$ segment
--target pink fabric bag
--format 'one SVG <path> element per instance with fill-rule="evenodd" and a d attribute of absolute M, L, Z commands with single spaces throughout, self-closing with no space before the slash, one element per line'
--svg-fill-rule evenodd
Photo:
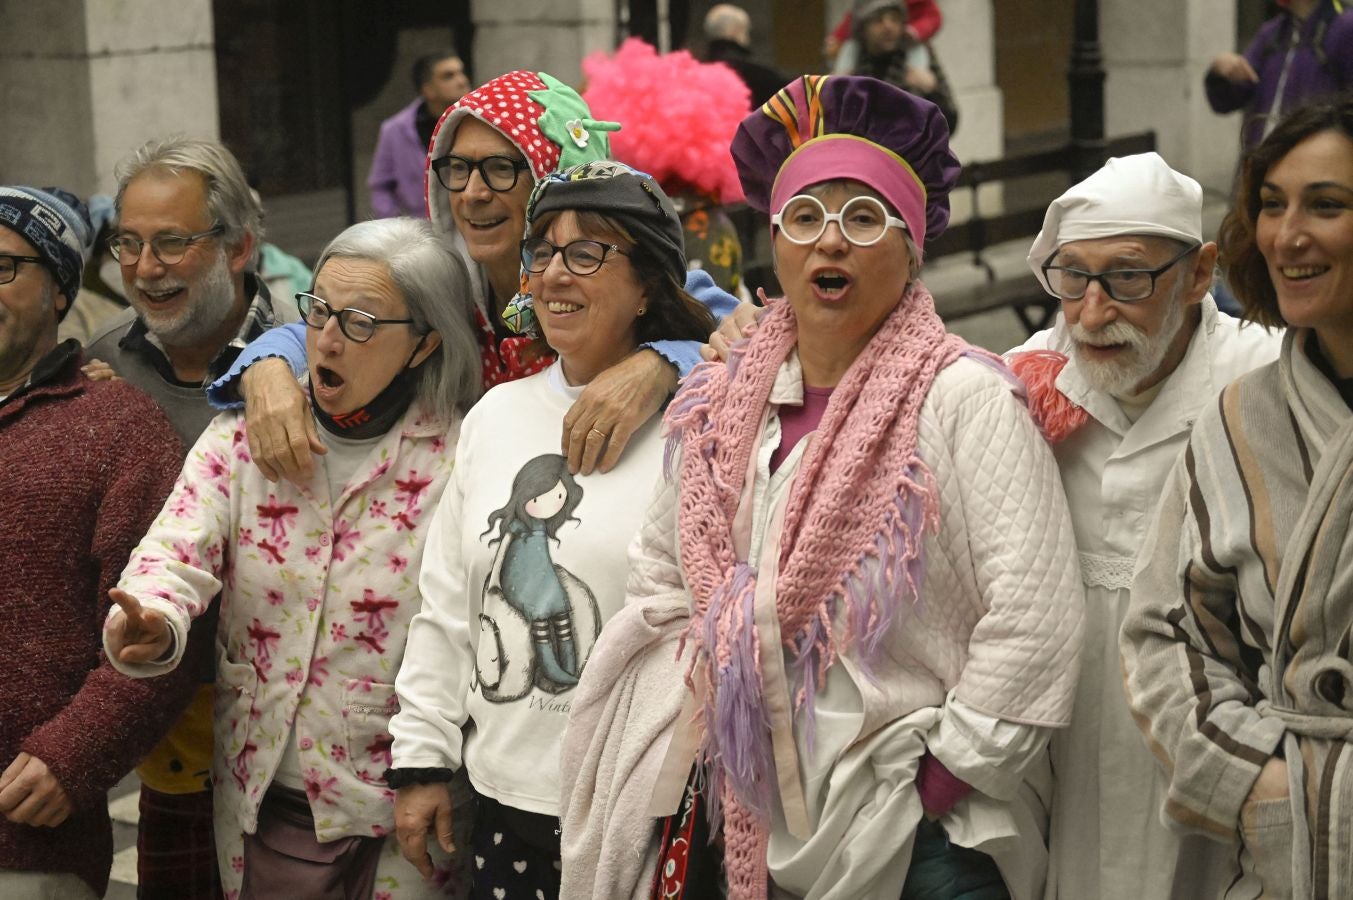
<path fill-rule="evenodd" d="M 289 900 L 369 900 L 373 893 L 376 872 L 384 840 L 376 837 L 350 837 L 322 843 L 315 837 L 314 818 L 305 793 L 274 785 L 270 787 L 260 807 L 256 834 L 245 835 L 243 884 L 238 900 L 263 900 L 285 896 Z"/>

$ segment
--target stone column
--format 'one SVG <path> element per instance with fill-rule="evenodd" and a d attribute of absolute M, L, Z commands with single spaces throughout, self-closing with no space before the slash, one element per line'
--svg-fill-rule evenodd
<path fill-rule="evenodd" d="M 953 144 L 954 152 L 963 160 L 984 160 L 1002 157 L 1004 149 L 1003 97 L 995 82 L 995 53 L 993 23 L 993 0 L 947 0 L 942 6 L 944 24 L 933 41 L 934 48 L 952 86 L 960 113 L 960 122 Z"/>
<path fill-rule="evenodd" d="M 1001 158 L 1004 153 L 1004 102 L 1001 90 L 996 86 L 993 0 L 947 0 L 942 6 L 944 24 L 932 43 L 953 89 L 960 116 L 957 132 L 952 142 L 953 151 L 963 163 Z M 1000 185 L 983 186 L 981 200 L 984 215 L 999 211 L 1001 202 Z M 951 196 L 953 221 L 964 221 L 969 215 L 969 191 L 961 191 Z"/>
<path fill-rule="evenodd" d="M 0 0 L 0 20 L 6 24 L 0 43 L 0 134 L 5 135 L 4 153 L 0 154 L 0 183 L 58 184 L 82 196 L 115 190 L 114 165 L 124 155 L 149 138 L 180 134 L 213 139 L 219 135 L 211 0 L 176 0 L 171 5 L 155 0 Z"/>
<path fill-rule="evenodd" d="M 1111 137 L 1154 128 L 1159 152 L 1170 165 L 1198 179 L 1205 187 L 1220 191 L 1228 190 L 1239 152 L 1239 117 L 1214 115 L 1207 103 L 1203 85 L 1203 77 L 1214 55 L 1234 49 L 1236 5 L 1232 0 L 1101 0 L 1101 36 L 1107 80 L 1105 90 L 1106 130 Z"/>
<path fill-rule="evenodd" d="M 615 47 L 616 25 L 616 0 L 553 0 L 545 4 L 536 0 L 473 0 L 472 13 L 475 25 L 475 49 L 476 79 L 482 83 L 515 68 L 548 72 L 566 83 L 577 86 L 581 81 L 581 60 L 596 50 L 612 51 Z"/>

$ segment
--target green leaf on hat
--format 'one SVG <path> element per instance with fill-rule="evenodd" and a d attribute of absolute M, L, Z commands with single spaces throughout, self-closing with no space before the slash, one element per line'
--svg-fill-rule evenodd
<path fill-rule="evenodd" d="M 528 92 L 528 96 L 546 110 L 537 123 L 542 133 L 560 148 L 559 171 L 578 164 L 609 158 L 609 141 L 605 133 L 620 130 L 620 123 L 595 120 L 585 101 L 577 92 L 548 73 L 540 72 L 538 76 L 547 89 Z"/>

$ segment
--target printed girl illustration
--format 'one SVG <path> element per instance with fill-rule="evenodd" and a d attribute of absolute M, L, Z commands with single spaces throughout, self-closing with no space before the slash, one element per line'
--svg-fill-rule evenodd
<path fill-rule="evenodd" d="M 511 495 L 506 505 L 490 514 L 483 537 L 497 531 L 488 543 L 498 548 L 484 587 L 476 666 L 478 686 L 486 699 L 500 703 L 522 698 L 534 686 L 555 695 L 575 686 L 600 628 L 600 612 L 592 591 L 580 579 L 553 561 L 550 544 L 560 545 L 559 530 L 569 521 L 579 522 L 573 515 L 584 494 L 568 470 L 566 457 L 549 453 L 529 460 L 514 477 Z"/>

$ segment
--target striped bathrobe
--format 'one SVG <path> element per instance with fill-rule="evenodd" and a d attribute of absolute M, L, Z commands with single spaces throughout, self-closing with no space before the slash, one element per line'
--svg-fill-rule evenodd
<path fill-rule="evenodd" d="M 1139 559 L 1121 642 L 1130 706 L 1170 779 L 1165 814 L 1187 828 L 1240 842 L 1235 877 L 1224 897 L 1353 897 L 1353 673 L 1348 646 L 1353 615 L 1353 412 L 1308 354 L 1309 330 L 1286 334 L 1279 360 L 1232 383 L 1198 424 L 1165 490 L 1156 522 Z M 1287 760 L 1292 798 L 1245 803 L 1263 764 L 1276 753 Z"/>

